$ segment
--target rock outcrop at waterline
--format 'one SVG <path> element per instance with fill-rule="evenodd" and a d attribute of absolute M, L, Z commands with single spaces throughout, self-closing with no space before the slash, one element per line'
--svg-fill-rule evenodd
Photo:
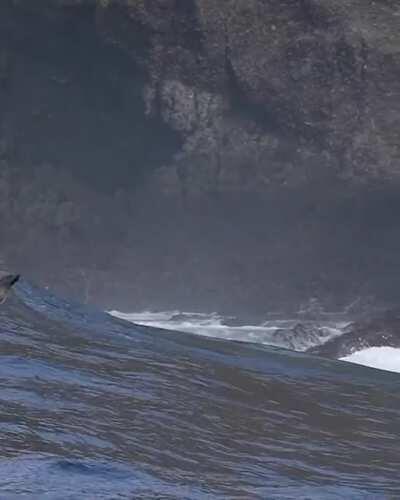
<path fill-rule="evenodd" d="M 308 349 L 308 353 L 330 358 L 336 359 L 348 356 L 358 351 L 372 347 L 389 347 L 400 348 L 400 310 L 396 309 L 385 312 L 374 317 L 356 322 L 347 326 L 344 334 L 332 339 L 321 345 Z"/>

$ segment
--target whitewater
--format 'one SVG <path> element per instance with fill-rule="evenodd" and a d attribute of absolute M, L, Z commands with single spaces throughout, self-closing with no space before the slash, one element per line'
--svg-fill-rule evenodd
<path fill-rule="evenodd" d="M 125 313 L 114 310 L 109 313 L 115 316 L 137 324 L 218 338 L 252 342 L 295 350 L 301 352 L 339 336 L 345 332 L 349 322 L 342 319 L 333 319 L 322 321 L 301 321 L 297 318 L 283 320 L 269 319 L 260 324 L 233 326 L 228 323 L 239 322 L 236 318 L 225 317 L 216 313 L 211 314 L 175 311 L 164 311 L 158 312 L 146 311 L 134 313 Z M 388 371 L 400 372 L 400 350 L 392 347 L 373 347 L 362 349 L 339 359 L 346 361 Z"/>
<path fill-rule="evenodd" d="M 252 342 L 303 351 L 318 344 L 342 334 L 344 328 L 349 324 L 345 321 L 330 321 L 323 324 L 313 321 L 301 322 L 297 319 L 280 319 L 266 320 L 259 324 L 250 325 L 242 324 L 235 318 L 222 316 L 217 313 L 200 313 L 173 311 L 152 312 L 146 311 L 135 313 L 127 313 L 114 310 L 109 312 L 114 316 L 134 323 L 163 329 L 197 334 L 216 338 Z"/>

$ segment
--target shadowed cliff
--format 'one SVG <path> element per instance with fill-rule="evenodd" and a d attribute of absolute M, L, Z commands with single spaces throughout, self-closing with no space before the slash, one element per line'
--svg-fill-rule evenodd
<path fill-rule="evenodd" d="M 399 8 L 395 1 L 231 0 L 220 1 L 202 0 L 39 1 L 3 1 L 0 7 L 0 186 L 2 254 L 5 265 L 16 266 L 40 282 L 89 301 L 132 307 L 186 307 L 240 309 L 294 308 L 309 297 L 318 296 L 331 308 L 360 296 L 376 296 L 377 301 L 395 302 L 398 288 L 398 210 L 400 91 L 400 38 L 397 27 Z"/>

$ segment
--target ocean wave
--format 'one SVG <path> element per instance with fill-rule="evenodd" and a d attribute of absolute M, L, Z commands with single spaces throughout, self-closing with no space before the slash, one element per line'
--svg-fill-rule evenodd
<path fill-rule="evenodd" d="M 17 494 L 38 498 L 106 498 L 231 499 L 352 498 L 399 498 L 398 466 L 400 455 L 398 375 L 246 341 L 233 341 L 136 325 L 78 304 L 72 304 L 23 282 L 16 287 L 16 294 L 0 310 L 0 498 L 11 498 Z"/>
<path fill-rule="evenodd" d="M 227 318 L 216 313 L 196 313 L 176 311 L 156 312 L 123 313 L 118 311 L 111 311 L 110 314 L 133 323 L 168 330 L 178 331 L 216 338 L 258 343 L 303 352 L 310 350 L 318 354 L 318 347 L 322 347 L 321 352 L 324 353 L 330 343 L 334 342 L 339 343 L 341 336 L 351 331 L 352 322 L 341 320 L 320 321 L 312 320 L 299 322 L 298 318 L 262 321 L 261 324 L 235 326 L 231 326 L 232 318 Z M 400 350 L 389 346 L 371 347 L 365 349 L 361 340 L 359 350 L 353 349 L 352 355 L 337 357 L 339 359 L 382 370 L 400 372 Z"/>

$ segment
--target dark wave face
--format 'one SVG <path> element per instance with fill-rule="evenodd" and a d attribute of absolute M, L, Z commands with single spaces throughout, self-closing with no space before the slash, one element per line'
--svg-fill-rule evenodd
<path fill-rule="evenodd" d="M 126 499 L 226 499 L 367 499 L 400 498 L 400 379 L 398 375 L 253 344 L 220 340 L 135 326 L 101 313 L 67 303 L 22 283 L 16 286 L 16 294 L 0 310 L 0 498 Z"/>

